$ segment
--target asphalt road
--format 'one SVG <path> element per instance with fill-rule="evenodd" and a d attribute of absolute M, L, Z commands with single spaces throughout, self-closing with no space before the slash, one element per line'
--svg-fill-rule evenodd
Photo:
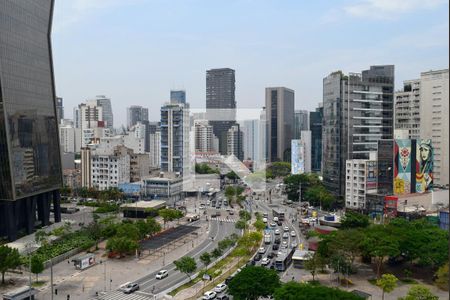
<path fill-rule="evenodd" d="M 110 300 L 141 299 L 139 296 L 144 297 L 143 299 L 148 299 L 148 297 L 162 292 L 182 281 L 186 279 L 186 275 L 175 270 L 175 264 L 171 263 L 160 269 L 168 270 L 169 275 L 165 278 L 161 280 L 157 280 L 155 277 L 158 271 L 149 274 L 134 282 L 139 283 L 140 290 L 133 294 L 127 295 L 119 291 L 116 291 L 100 297 L 98 299 Z M 198 267 L 201 268 L 202 264 L 199 259 L 200 255 L 206 251 L 210 252 L 219 245 L 217 243 L 233 233 L 237 232 L 233 223 L 222 222 L 222 224 L 218 221 L 211 221 L 209 229 L 209 238 L 194 249 L 187 253 L 186 256 L 194 257 L 197 262 Z"/>

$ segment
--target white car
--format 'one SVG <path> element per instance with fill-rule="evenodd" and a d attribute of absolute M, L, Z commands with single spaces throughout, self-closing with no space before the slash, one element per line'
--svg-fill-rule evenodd
<path fill-rule="evenodd" d="M 266 223 L 268 222 L 268 219 L 267 218 L 263 218 L 263 222 Z"/>
<path fill-rule="evenodd" d="M 263 254 L 267 251 L 266 250 L 264 247 L 260 247 L 258 250 L 258 253 Z"/>
<path fill-rule="evenodd" d="M 291 231 L 290 235 L 292 236 L 290 237 L 295 237 L 296 235 L 295 231 Z"/>
<path fill-rule="evenodd" d="M 281 233 L 279 229 L 276 229 L 274 232 L 275 235 L 280 235 L 280 233 Z"/>
<path fill-rule="evenodd" d="M 278 217 L 274 217 L 273 220 L 274 222 L 278 222 L 279 220 L 279 218 Z"/>
<path fill-rule="evenodd" d="M 296 248 L 298 245 L 299 244 L 295 241 L 291 243 L 291 247 L 294 248 Z"/>
<path fill-rule="evenodd" d="M 156 275 L 156 279 L 162 279 L 168 276 L 168 271 L 166 270 L 163 270 L 159 271 Z"/>
<path fill-rule="evenodd" d="M 270 259 L 266 257 L 261 260 L 261 265 L 268 265 L 270 263 Z"/>
<path fill-rule="evenodd" d="M 210 300 L 215 298 L 217 294 L 215 293 L 217 292 L 211 291 L 207 291 L 209 292 L 205 292 L 203 298 L 201 299 L 206 300 Z"/>
<path fill-rule="evenodd" d="M 283 232 L 289 232 L 289 228 L 290 227 L 284 226 L 283 230 L 285 231 Z"/>
<path fill-rule="evenodd" d="M 276 223 L 272 222 L 273 223 L 270 223 L 271 228 L 272 227 L 276 227 L 277 226 Z"/>
<path fill-rule="evenodd" d="M 283 241 L 282 244 L 283 247 L 287 247 L 288 244 L 287 241 Z"/>
<path fill-rule="evenodd" d="M 223 284 L 218 284 L 214 289 L 214 290 L 216 293 L 220 293 L 226 290 L 227 289 L 227 285 L 222 283 Z"/>
<path fill-rule="evenodd" d="M 282 239 L 288 239 L 289 237 L 289 233 L 285 232 L 284 232 L 282 237 L 284 238 Z"/>
<path fill-rule="evenodd" d="M 205 209 L 206 208 L 205 204 L 200 204 L 199 207 L 199 209 Z"/>

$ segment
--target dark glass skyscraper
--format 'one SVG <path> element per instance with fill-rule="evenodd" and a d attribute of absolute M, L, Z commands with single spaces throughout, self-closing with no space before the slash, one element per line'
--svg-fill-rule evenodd
<path fill-rule="evenodd" d="M 14 241 L 20 232 L 32 233 L 36 222 L 36 211 L 40 225 L 49 225 L 50 204 L 53 200 L 55 221 L 60 222 L 59 189 L 62 185 L 61 166 L 56 110 L 50 34 L 52 21 L 53 0 L 26 1 L 24 0 L 10 1 L 1 0 L 0 5 L 0 235 Z"/>
<path fill-rule="evenodd" d="M 170 102 L 173 103 L 180 103 L 185 104 L 186 102 L 186 92 L 183 90 L 171 90 L 170 93 Z"/>
<path fill-rule="evenodd" d="M 347 159 L 369 159 L 369 152 L 377 152 L 377 142 L 381 139 L 393 139 L 393 102 L 394 80 L 394 65 L 384 65 L 382 66 L 371 66 L 369 70 L 365 70 L 360 73 L 350 73 L 346 76 L 340 71 L 332 73 L 323 80 L 323 171 L 324 184 L 337 196 L 344 196 L 345 190 L 345 168 Z"/>
<path fill-rule="evenodd" d="M 236 107 L 235 94 L 235 70 L 228 68 L 223 68 L 221 69 L 215 69 L 207 70 L 206 77 L 206 107 L 210 123 L 213 127 L 213 131 L 215 135 L 219 140 L 219 152 L 225 156 L 227 153 L 227 133 L 231 126 L 235 124 L 235 111 Z M 222 116 L 224 120 L 220 120 Z"/>
<path fill-rule="evenodd" d="M 311 170 L 314 172 L 321 173 L 322 155 L 322 133 L 323 111 L 323 107 L 318 107 L 315 112 L 310 112 L 310 119 L 309 117 L 311 136 Z"/>

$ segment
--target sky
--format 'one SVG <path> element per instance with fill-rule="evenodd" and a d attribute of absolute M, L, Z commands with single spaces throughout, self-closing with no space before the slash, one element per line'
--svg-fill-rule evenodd
<path fill-rule="evenodd" d="M 360 72 L 372 65 L 395 64 L 396 89 L 401 89 L 403 80 L 419 78 L 421 72 L 449 67 L 449 0 L 314 0 L 169 0 L 55 0 L 52 38 L 54 68 L 57 95 L 64 98 L 65 118 L 72 118 L 73 107 L 99 94 L 111 97 L 115 127 L 126 124 L 126 107 L 133 105 L 149 107 L 149 120 L 159 120 L 160 106 L 169 100 L 170 89 L 185 89 L 190 107 L 201 108 L 205 106 L 206 69 L 228 67 L 236 70 L 236 99 L 238 108 L 260 108 L 264 106 L 265 86 L 284 86 L 295 90 L 295 109 L 314 110 L 322 100 L 322 79 L 333 71 Z"/>

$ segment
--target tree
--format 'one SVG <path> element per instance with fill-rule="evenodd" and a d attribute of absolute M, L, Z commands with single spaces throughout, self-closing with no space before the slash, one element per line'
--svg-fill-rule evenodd
<path fill-rule="evenodd" d="M 238 220 L 235 224 L 235 228 L 238 229 L 245 230 L 246 228 L 246 222 L 243 220 L 242 219 Z"/>
<path fill-rule="evenodd" d="M 284 177 L 289 175 L 291 171 L 291 164 L 288 162 L 273 162 L 269 168 L 268 168 L 271 172 L 273 176 L 278 177 Z"/>
<path fill-rule="evenodd" d="M 136 224 L 132 223 L 121 223 L 117 228 L 116 236 L 119 237 L 125 237 L 135 241 L 138 241 L 140 238 L 140 232 Z"/>
<path fill-rule="evenodd" d="M 331 208 L 334 201 L 334 196 L 322 185 L 316 185 L 305 189 L 304 194 L 304 199 L 312 205 L 315 206 L 319 206 L 325 209 L 329 209 Z"/>
<path fill-rule="evenodd" d="M 253 224 L 255 228 L 259 231 L 262 231 L 265 227 L 266 229 L 266 225 L 261 219 L 257 219 L 254 223 L 255 224 Z"/>
<path fill-rule="evenodd" d="M 365 237 L 361 244 L 362 249 L 364 254 L 375 258 L 376 269 L 377 273 L 377 277 L 379 280 L 381 273 L 381 269 L 384 262 L 385 258 L 389 256 L 392 257 L 396 256 L 400 253 L 399 246 L 398 238 L 392 235 L 387 228 L 383 225 L 378 225 L 369 227 L 365 231 Z"/>
<path fill-rule="evenodd" d="M 249 221 L 251 219 L 251 215 L 248 211 L 244 210 L 240 210 L 239 212 L 239 216 L 242 220 L 247 221 Z"/>
<path fill-rule="evenodd" d="M 175 263 L 176 269 L 183 273 L 185 273 L 188 277 L 190 281 L 191 279 L 190 274 L 194 272 L 197 268 L 197 265 L 193 257 L 185 256 L 180 259 L 173 262 Z"/>
<path fill-rule="evenodd" d="M 341 290 L 336 288 L 332 288 L 320 285 L 315 285 L 304 283 L 300 283 L 291 281 L 284 284 L 279 288 L 276 289 L 273 295 L 275 300 L 299 300 L 322 299 L 345 300 L 363 300 L 363 298 L 349 292 Z"/>
<path fill-rule="evenodd" d="M 307 260 L 305 261 L 304 266 L 306 270 L 310 271 L 310 272 L 313 277 L 313 281 L 315 281 L 315 276 L 318 270 L 323 268 L 325 264 L 324 265 L 324 261 L 317 252 L 313 254 L 310 254 Z"/>
<path fill-rule="evenodd" d="M 36 281 L 38 281 L 38 274 L 42 273 L 44 269 L 44 264 L 42 260 L 39 256 L 35 255 L 34 254 L 31 258 L 31 272 L 35 274 L 36 274 Z"/>
<path fill-rule="evenodd" d="M 365 228 L 369 226 L 369 220 L 368 216 L 356 212 L 350 211 L 346 211 L 345 216 L 342 218 L 341 223 L 341 227 L 342 229 L 355 228 Z"/>
<path fill-rule="evenodd" d="M 221 249 L 219 248 L 215 248 L 212 252 L 211 254 L 213 256 L 211 257 L 218 258 L 221 256 L 222 256 L 223 253 Z"/>
<path fill-rule="evenodd" d="M 93 222 L 87 226 L 86 229 L 87 232 L 95 241 L 96 250 L 98 250 L 98 243 L 99 241 L 102 237 L 102 228 L 99 223 L 95 222 Z"/>
<path fill-rule="evenodd" d="M 390 274 L 383 274 L 380 279 L 379 278 L 376 282 L 376 285 L 380 287 L 382 290 L 382 300 L 384 300 L 384 297 L 385 293 L 389 293 L 393 291 L 396 288 L 398 279 L 394 275 Z"/>
<path fill-rule="evenodd" d="M 435 275 L 436 277 L 435 281 L 437 286 L 442 289 L 448 291 L 449 289 L 449 263 L 447 262 L 446 264 L 440 267 L 437 271 Z"/>
<path fill-rule="evenodd" d="M 224 175 L 229 179 L 234 181 L 240 178 L 239 177 L 234 171 L 233 171 L 231 171 L 226 174 Z"/>
<path fill-rule="evenodd" d="M 280 280 L 276 271 L 262 267 L 248 266 L 236 275 L 229 283 L 229 293 L 237 300 L 245 299 L 254 300 L 261 296 L 267 296 L 272 294 L 276 288 L 280 287 Z"/>
<path fill-rule="evenodd" d="M 108 240 L 106 245 L 106 249 L 113 252 L 117 252 L 121 256 L 125 254 L 131 253 L 135 251 L 139 248 L 139 244 L 136 241 L 126 237 L 113 237 Z"/>
<path fill-rule="evenodd" d="M 20 255 L 17 249 L 9 247 L 10 246 L 5 245 L 1 245 L 0 248 L 0 271 L 2 275 L 2 284 L 4 284 L 5 283 L 4 276 L 7 270 L 17 268 L 21 263 L 20 259 Z"/>
<path fill-rule="evenodd" d="M 148 233 L 151 237 L 152 236 L 157 233 L 161 231 L 161 224 L 157 222 L 154 218 L 148 217 L 146 220 L 147 226 L 147 231 L 148 229 L 147 235 Z"/>
<path fill-rule="evenodd" d="M 439 297 L 432 294 L 430 290 L 426 287 L 422 285 L 413 285 L 409 290 L 406 296 L 398 299 L 401 300 L 437 300 L 440 298 Z"/>
<path fill-rule="evenodd" d="M 206 270 L 207 268 L 207 267 L 211 262 L 212 259 L 210 254 L 208 252 L 204 252 L 200 257 L 201 262 L 204 264 L 205 268 Z"/>
<path fill-rule="evenodd" d="M 161 209 L 158 211 L 159 217 L 160 215 L 163 219 L 163 223 L 165 229 L 166 225 L 166 224 L 168 221 L 172 221 L 178 218 L 180 218 L 180 214 L 178 210 L 172 209 Z"/>

